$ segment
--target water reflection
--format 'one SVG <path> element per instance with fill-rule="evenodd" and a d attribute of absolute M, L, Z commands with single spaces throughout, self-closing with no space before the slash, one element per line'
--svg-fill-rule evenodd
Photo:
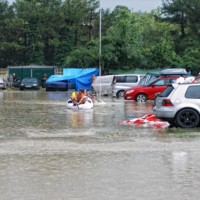
<path fill-rule="evenodd" d="M 95 103 L 94 109 L 88 111 L 78 110 L 74 111 L 66 108 L 66 100 L 70 97 L 71 93 L 51 93 L 32 91 L 34 92 L 0 92 L 0 177 L 1 181 L 0 186 L 1 199 L 46 199 L 113 199 L 117 200 L 126 199 L 198 199 L 200 183 L 199 156 L 200 149 L 199 144 L 200 138 L 186 138 L 182 139 L 171 136 L 167 137 L 160 133 L 170 133 L 161 128 L 120 125 L 118 122 L 128 120 L 130 115 L 141 117 L 152 112 L 151 106 L 154 102 L 139 103 L 127 102 L 109 97 L 100 97 L 106 104 L 104 105 Z M 107 137 L 108 133 L 113 137 Z"/>
<path fill-rule="evenodd" d="M 87 111 L 79 110 L 81 111 L 77 110 L 70 110 L 66 111 L 71 115 L 72 119 L 72 127 L 73 129 L 77 129 L 77 128 L 79 129 L 85 127 L 92 127 L 93 123 L 93 111 L 92 109 L 90 110 L 85 110 Z M 69 120 L 69 119 L 70 118 L 66 119 Z"/>
<path fill-rule="evenodd" d="M 0 92 L 0 100 L 3 100 L 4 94 L 3 92 Z"/>
<path fill-rule="evenodd" d="M 47 96 L 47 99 L 50 100 L 63 101 L 67 101 L 67 99 L 68 99 L 70 94 L 68 93 L 44 93 L 44 96 Z"/>
<path fill-rule="evenodd" d="M 152 112 L 152 108 L 153 102 L 140 102 L 142 103 L 138 102 L 137 103 L 135 102 L 125 102 L 124 105 L 124 113 L 128 116 L 132 115 L 136 117 L 136 118 L 141 117 L 145 115 L 153 113 Z"/>

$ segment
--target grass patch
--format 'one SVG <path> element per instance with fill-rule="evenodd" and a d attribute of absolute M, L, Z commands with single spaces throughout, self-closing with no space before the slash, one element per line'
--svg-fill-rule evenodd
<path fill-rule="evenodd" d="M 168 128 L 167 130 L 170 132 L 184 132 L 188 131 L 188 129 L 178 128 Z"/>
<path fill-rule="evenodd" d="M 162 136 L 167 137 L 183 138 L 191 138 L 200 137 L 200 135 L 192 134 L 172 134 L 174 133 L 170 134 L 171 133 L 167 134 L 168 133 L 164 134 L 161 134 Z"/>
<path fill-rule="evenodd" d="M 174 137 L 179 138 L 191 138 L 200 137 L 200 135 L 186 134 L 178 134 L 174 135 Z"/>

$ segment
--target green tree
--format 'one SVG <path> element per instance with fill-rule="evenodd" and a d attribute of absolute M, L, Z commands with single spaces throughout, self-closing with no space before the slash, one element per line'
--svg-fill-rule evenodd
<path fill-rule="evenodd" d="M 176 55 L 176 54 L 173 50 L 170 44 L 165 41 L 161 42 L 163 43 L 159 43 L 154 46 L 152 46 L 150 50 L 148 55 L 147 56 L 149 57 L 149 61 L 148 65 L 152 67 L 150 68 L 155 68 L 172 67 L 179 67 L 179 66 L 182 62 Z"/>
<path fill-rule="evenodd" d="M 8 67 L 6 66 L 11 65 L 14 63 L 18 63 L 20 62 L 16 62 L 21 58 L 19 51 L 22 49 L 20 44 L 21 42 L 21 33 L 23 21 L 15 17 L 15 13 L 12 6 L 9 6 L 8 1 L 4 0 L 0 2 L 0 50 L 1 48 L 0 55 L 0 66 L 3 67 Z"/>
<path fill-rule="evenodd" d="M 167 21 L 171 21 L 169 22 L 174 23 L 180 24 L 182 36 L 184 37 L 185 35 L 185 29 L 187 25 L 187 16 L 185 10 L 182 5 L 183 1 L 184 0 L 163 0 L 162 7 L 162 11 L 166 18 L 163 20 Z"/>

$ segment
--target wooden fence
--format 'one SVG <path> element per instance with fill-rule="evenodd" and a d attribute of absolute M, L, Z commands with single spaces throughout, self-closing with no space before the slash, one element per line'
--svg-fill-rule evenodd
<path fill-rule="evenodd" d="M 6 81 L 8 76 L 8 72 L 7 68 L 0 68 L 0 77 L 4 78 Z"/>

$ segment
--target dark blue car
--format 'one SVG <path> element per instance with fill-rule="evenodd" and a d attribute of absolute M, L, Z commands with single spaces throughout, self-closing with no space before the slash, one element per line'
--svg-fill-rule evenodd
<path fill-rule="evenodd" d="M 68 91 L 68 83 L 64 82 L 47 82 L 46 85 L 46 91 Z"/>

